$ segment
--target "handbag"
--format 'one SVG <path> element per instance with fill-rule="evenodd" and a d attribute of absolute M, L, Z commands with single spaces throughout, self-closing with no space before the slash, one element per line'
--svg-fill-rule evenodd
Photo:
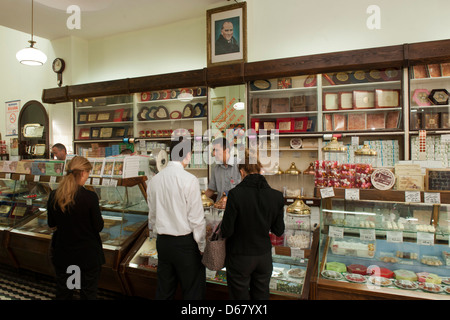
<path fill-rule="evenodd" d="M 225 267 L 226 245 L 226 239 L 222 237 L 220 228 L 222 223 L 220 222 L 212 234 L 209 239 L 206 239 L 206 244 L 202 259 L 203 265 L 210 270 L 214 271 L 218 271 Z"/>

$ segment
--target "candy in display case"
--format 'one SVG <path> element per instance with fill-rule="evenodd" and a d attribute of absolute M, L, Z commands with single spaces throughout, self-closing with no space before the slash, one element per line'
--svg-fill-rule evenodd
<path fill-rule="evenodd" d="M 340 198 L 340 195 L 325 200 L 321 209 L 321 218 L 317 290 L 317 299 L 438 299 L 450 299 L 447 280 L 450 276 L 448 241 L 448 235 L 438 239 L 439 229 L 435 226 L 439 221 L 447 219 L 448 204 L 435 205 L 427 203 L 407 203 L 393 200 L 395 196 L 392 191 L 373 191 L 364 194 L 361 200 L 348 200 Z"/>

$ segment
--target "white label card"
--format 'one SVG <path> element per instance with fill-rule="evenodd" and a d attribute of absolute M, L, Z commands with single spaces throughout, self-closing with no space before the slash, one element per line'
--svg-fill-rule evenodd
<path fill-rule="evenodd" d="M 291 248 L 291 257 L 302 259 L 304 259 L 305 256 L 304 251 L 303 249 L 297 248 Z"/>
<path fill-rule="evenodd" d="M 376 240 L 375 231 L 375 229 L 360 229 L 360 240 L 365 241 L 372 241 Z"/>
<path fill-rule="evenodd" d="M 324 188 L 320 189 L 321 197 L 324 198 L 328 198 L 333 197 L 335 196 L 334 191 L 335 190 L 331 187 L 326 187 L 328 188 Z"/>
<path fill-rule="evenodd" d="M 405 202 L 410 203 L 419 203 L 421 202 L 420 191 L 405 191 Z"/>
<path fill-rule="evenodd" d="M 348 200 L 359 200 L 360 198 L 360 194 L 359 189 L 345 189 L 345 199 Z"/>
<path fill-rule="evenodd" d="M 34 178 L 34 182 L 39 182 L 40 180 L 40 175 L 35 175 Z"/>
<path fill-rule="evenodd" d="M 329 226 L 329 235 L 330 237 L 339 238 L 343 238 L 344 234 L 344 228 L 341 227 Z"/>
<path fill-rule="evenodd" d="M 434 245 L 434 233 L 421 232 L 417 232 L 417 244 L 422 245 L 426 245 L 430 246 Z"/>
<path fill-rule="evenodd" d="M 439 192 L 433 193 L 435 192 L 424 192 L 424 203 L 433 204 L 439 204 L 441 203 L 440 198 L 440 194 Z"/>
<path fill-rule="evenodd" d="M 386 231 L 386 233 L 387 239 L 386 237 L 387 242 L 396 243 L 402 243 L 403 241 L 403 232 L 399 231 Z"/>

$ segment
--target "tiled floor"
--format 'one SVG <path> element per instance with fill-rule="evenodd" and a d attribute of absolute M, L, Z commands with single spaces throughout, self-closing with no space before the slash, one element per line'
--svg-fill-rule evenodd
<path fill-rule="evenodd" d="M 22 269 L 17 269 L 7 265 L 0 265 L 0 300 L 53 300 L 55 296 L 55 282 L 53 277 Z M 130 297 L 114 292 L 102 289 L 99 289 L 98 296 L 98 300 L 114 300 L 131 299 Z M 75 293 L 75 299 L 79 299 L 79 295 Z"/>

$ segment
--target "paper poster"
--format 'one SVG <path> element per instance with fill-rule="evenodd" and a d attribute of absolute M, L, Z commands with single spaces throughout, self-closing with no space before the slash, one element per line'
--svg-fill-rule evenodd
<path fill-rule="evenodd" d="M 18 120 L 20 108 L 20 100 L 16 100 L 14 101 L 9 101 L 5 103 L 5 107 L 6 115 L 5 119 L 6 123 L 6 136 L 13 136 L 18 135 Z"/>

